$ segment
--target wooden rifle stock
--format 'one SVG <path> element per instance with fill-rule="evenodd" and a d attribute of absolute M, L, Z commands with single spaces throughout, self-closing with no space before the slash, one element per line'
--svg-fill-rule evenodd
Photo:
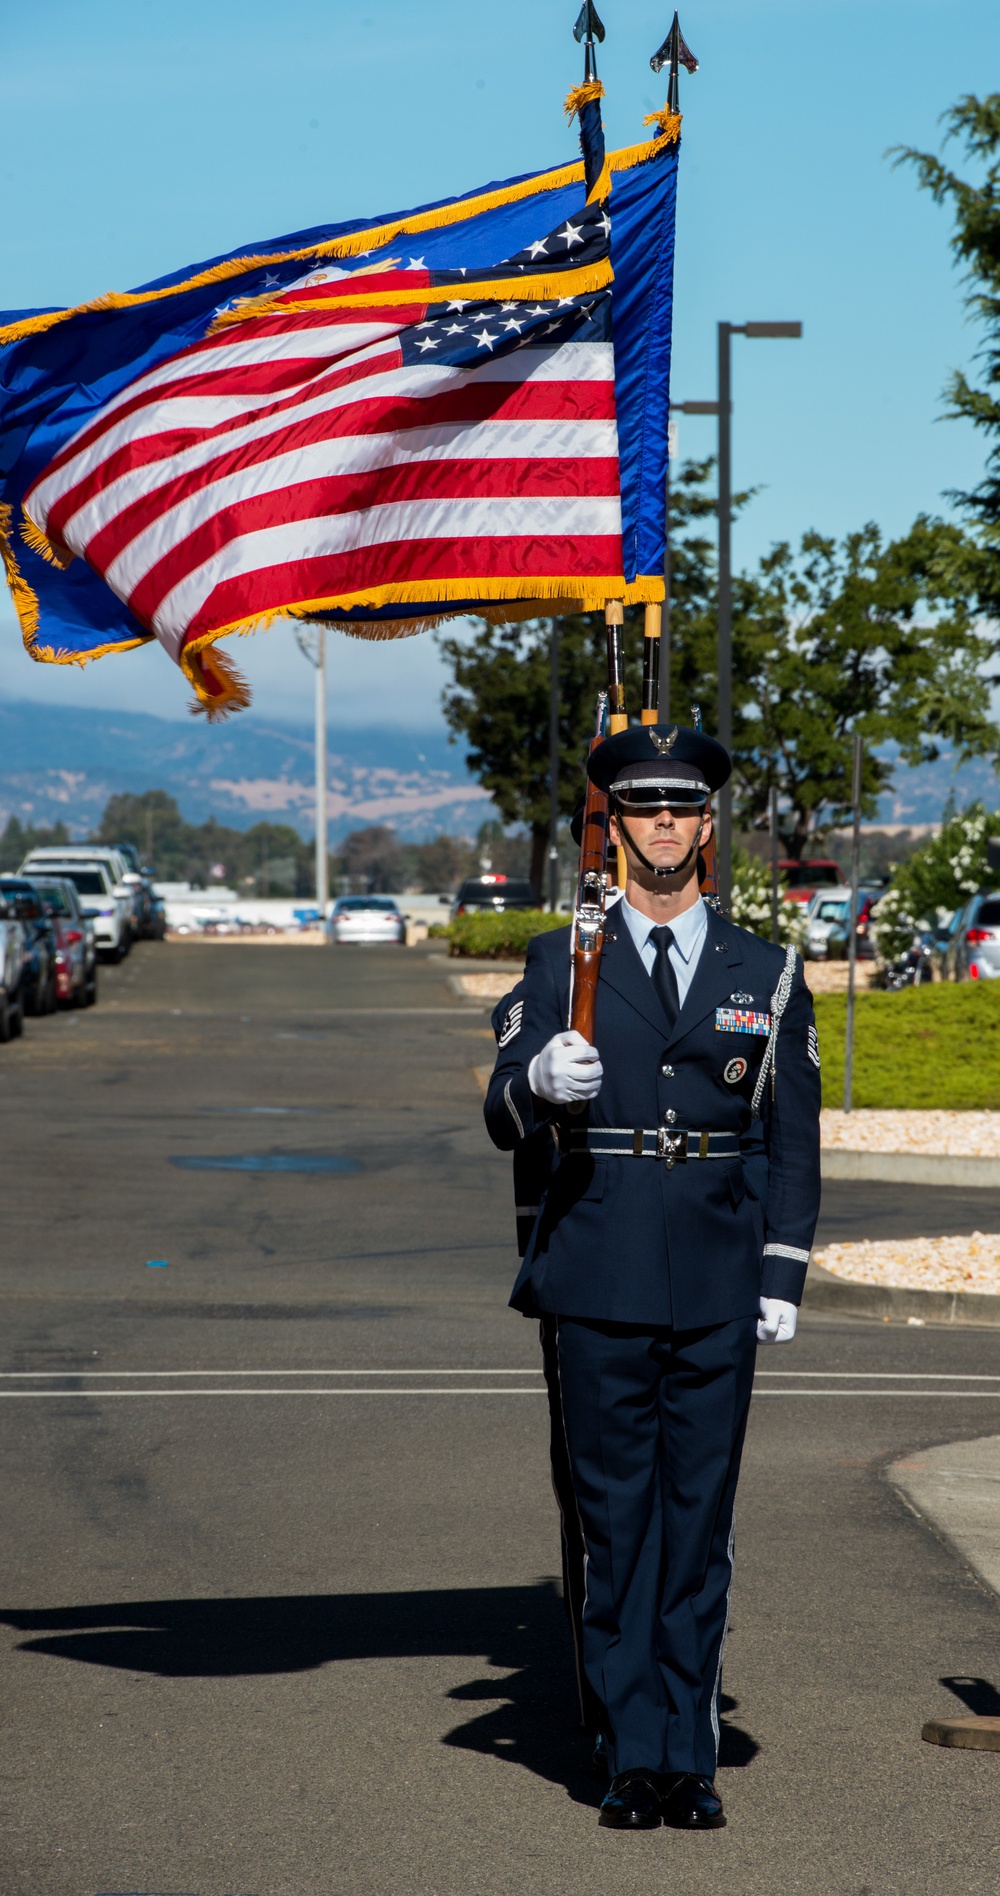
<path fill-rule="evenodd" d="M 573 920 L 570 1007 L 568 1026 L 581 1034 L 590 1045 L 594 1044 L 597 986 L 603 941 L 607 885 L 608 797 L 588 779 L 582 836 L 578 888 Z M 602 740 L 607 694 L 602 692 L 598 699 L 596 731 L 590 746 L 591 753 Z"/>

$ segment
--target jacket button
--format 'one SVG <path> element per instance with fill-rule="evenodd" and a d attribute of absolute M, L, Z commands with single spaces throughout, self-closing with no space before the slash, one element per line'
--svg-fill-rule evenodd
<path fill-rule="evenodd" d="M 663 1116 L 664 1124 L 671 1125 L 676 1122 L 677 1116 L 676 1110 L 669 1109 L 664 1112 Z"/>
<path fill-rule="evenodd" d="M 674 1069 L 672 1065 L 668 1063 L 664 1063 L 660 1069 L 661 1076 L 665 1078 L 670 1078 L 674 1077 Z"/>

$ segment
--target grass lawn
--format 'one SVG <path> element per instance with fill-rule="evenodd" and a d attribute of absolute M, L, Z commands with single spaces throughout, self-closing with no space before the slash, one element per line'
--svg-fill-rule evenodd
<path fill-rule="evenodd" d="M 1000 1109 L 1000 981 L 929 985 L 896 993 L 864 992 L 856 999 L 853 1104 L 857 1107 L 892 1109 Z M 823 1105 L 836 1108 L 843 1106 L 843 1076 L 847 1002 L 844 995 L 819 995 L 814 1001 L 822 1059 Z"/>

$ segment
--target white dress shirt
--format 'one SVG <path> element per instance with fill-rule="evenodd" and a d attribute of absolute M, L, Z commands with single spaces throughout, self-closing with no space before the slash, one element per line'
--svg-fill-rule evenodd
<path fill-rule="evenodd" d="M 707 933 L 707 913 L 703 899 L 699 896 L 696 902 L 670 923 L 674 938 L 668 952 L 677 983 L 679 1003 L 683 1005 L 697 966 Z M 657 953 L 656 943 L 650 939 L 652 930 L 661 924 L 635 909 L 623 895 L 618 908 L 628 927 L 647 973 L 652 975 Z"/>

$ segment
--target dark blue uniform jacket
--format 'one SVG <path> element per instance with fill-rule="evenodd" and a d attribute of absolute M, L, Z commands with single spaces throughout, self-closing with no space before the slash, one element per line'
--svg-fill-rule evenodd
<path fill-rule="evenodd" d="M 532 1095 L 526 1078 L 529 1062 L 567 1023 L 569 991 L 569 929 L 535 937 L 505 1025 L 484 1109 L 493 1143 L 522 1157 L 542 1189 L 511 1303 L 526 1314 L 548 1313 L 604 1321 L 693 1329 L 756 1314 L 761 1294 L 800 1302 L 819 1206 L 819 1061 L 812 1004 L 799 959 L 778 1036 L 774 1085 L 769 1080 L 758 1120 L 750 1114 L 753 1088 L 767 1042 L 764 1035 L 734 1029 L 716 1010 L 736 1007 L 767 1015 L 784 966 L 784 951 L 708 911 L 708 931 L 691 985 L 672 1031 L 625 922 L 609 911 L 598 989 L 595 1038 L 605 1072 L 600 1092 L 584 1114 L 572 1115 Z M 671 1130 L 730 1131 L 740 1135 L 740 1157 L 679 1162 L 672 1170 L 657 1158 L 559 1153 L 569 1127 L 653 1129 L 668 1123 Z M 548 1167 L 538 1152 L 545 1127 L 554 1142 Z"/>

